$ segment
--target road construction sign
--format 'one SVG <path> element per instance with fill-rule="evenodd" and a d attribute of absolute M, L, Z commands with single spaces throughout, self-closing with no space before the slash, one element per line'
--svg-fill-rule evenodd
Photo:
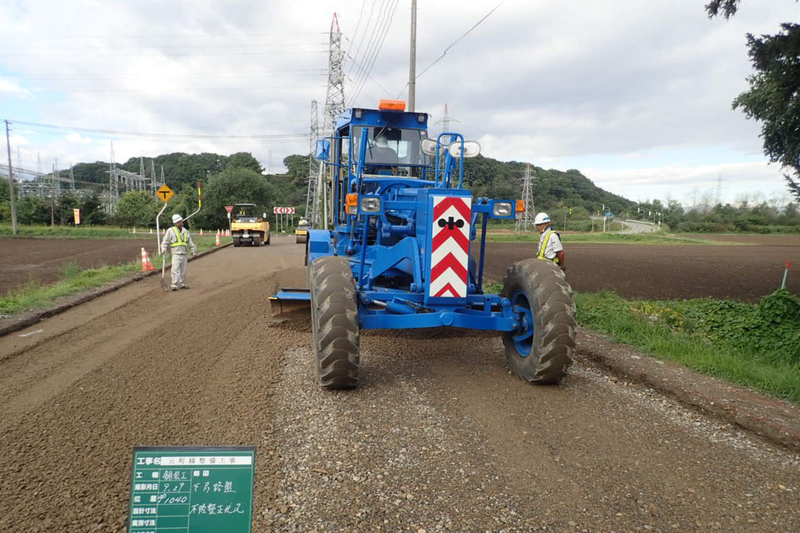
<path fill-rule="evenodd" d="M 276 214 L 295 214 L 295 208 L 293 207 L 273 207 L 273 213 Z"/>
<path fill-rule="evenodd" d="M 128 533 L 206 533 L 211 532 L 252 533 L 255 447 L 134 447 L 128 526 Z"/>
<path fill-rule="evenodd" d="M 174 193 L 165 183 L 157 190 L 156 195 L 161 200 L 166 203 L 173 197 Z"/>

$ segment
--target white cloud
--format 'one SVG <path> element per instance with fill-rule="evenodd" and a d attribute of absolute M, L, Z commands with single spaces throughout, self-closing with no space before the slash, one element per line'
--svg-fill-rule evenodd
<path fill-rule="evenodd" d="M 707 20 L 701 0 L 597 0 L 590 2 L 508 1 L 417 80 L 417 109 L 431 112 L 433 125 L 448 102 L 456 128 L 483 143 L 485 156 L 559 165 L 560 161 L 592 156 L 619 158 L 620 168 L 580 169 L 614 192 L 633 195 L 643 188 L 666 190 L 661 181 L 685 175 L 700 182 L 734 170 L 714 146 L 750 159 L 747 176 L 759 176 L 741 187 L 757 182 L 777 190 L 783 187 L 779 171 L 764 162 L 757 125 L 729 107 L 732 99 L 747 87 L 745 77 L 751 72 L 743 34 L 776 32 L 780 22 L 796 19 L 796 4 L 790 0 L 747 1 L 732 20 Z M 0 32 L 7 44 L 0 52 L 0 99 L 9 119 L 110 130 L 217 135 L 306 133 L 310 101 L 315 97 L 324 108 L 327 34 L 335 5 L 349 54 L 365 63 L 365 43 L 377 28 L 384 3 L 355 0 L 271 0 L 267 2 L 194 0 L 119 0 L 114 2 L 35 0 L 0 4 Z M 369 106 L 384 97 L 396 97 L 408 80 L 408 5 L 400 3 L 377 61 L 361 91 L 351 80 L 359 80 L 359 68 L 346 61 L 346 95 L 354 105 Z M 421 3 L 419 12 L 418 73 L 422 71 L 494 5 L 445 0 Z M 251 152 L 266 165 L 271 155 L 273 168 L 285 155 L 308 151 L 308 141 L 245 142 L 116 137 L 117 159 L 179 151 Z M 33 145 L 25 147 L 49 161 L 107 160 L 110 136 L 58 134 L 27 136 Z M 652 151 L 705 151 L 709 154 L 700 163 L 655 167 L 632 174 L 630 160 Z"/>

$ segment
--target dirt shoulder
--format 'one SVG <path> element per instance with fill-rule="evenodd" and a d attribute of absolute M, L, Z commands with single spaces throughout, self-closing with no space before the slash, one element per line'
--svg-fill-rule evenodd
<path fill-rule="evenodd" d="M 629 347 L 611 342 L 605 335 L 581 328 L 579 332 L 579 352 L 607 368 L 632 380 L 643 383 L 677 399 L 686 405 L 694 407 L 783 445 L 800 451 L 800 406 L 722 380 L 696 373 L 688 369 L 644 355 Z"/>

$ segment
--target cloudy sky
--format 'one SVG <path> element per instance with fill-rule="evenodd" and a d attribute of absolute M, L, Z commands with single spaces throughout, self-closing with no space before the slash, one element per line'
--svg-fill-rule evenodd
<path fill-rule="evenodd" d="M 786 195 L 779 168 L 763 157 L 758 125 L 731 108 L 732 98 L 747 88 L 745 79 L 751 72 L 745 45 L 745 33 L 776 33 L 779 23 L 800 20 L 800 6 L 792 0 L 745 0 L 738 15 L 730 20 L 706 18 L 702 0 L 508 0 L 428 70 L 441 53 L 500 2 L 419 1 L 417 73 L 417 109 L 430 113 L 435 131 L 448 103 L 453 128 L 482 143 L 484 155 L 503 160 L 527 161 L 546 168 L 578 169 L 602 187 L 635 200 L 674 198 L 689 204 L 700 194 L 716 195 L 718 177 L 722 178 L 722 200 L 732 202 L 746 194 L 768 198 Z M 283 156 L 308 152 L 310 102 L 315 98 L 324 106 L 327 69 L 327 35 L 333 14 L 337 12 L 347 53 L 345 90 L 348 106 L 373 107 L 379 98 L 407 97 L 410 0 L 262 0 L 3 0 L 0 4 L 0 117 L 13 121 L 12 163 L 19 157 L 24 168 L 49 170 L 57 158 L 60 168 L 82 161 L 108 160 L 112 138 L 116 161 L 177 151 L 252 152 L 266 168 L 281 172 Z M 72 127 L 68 130 L 25 125 L 20 122 Z M 77 128 L 136 134 L 85 132 Z"/>

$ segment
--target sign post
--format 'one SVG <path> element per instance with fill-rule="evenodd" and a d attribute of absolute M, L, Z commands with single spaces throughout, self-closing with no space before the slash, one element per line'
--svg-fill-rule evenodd
<path fill-rule="evenodd" d="M 231 228 L 231 214 L 234 207 L 235 206 L 225 206 L 225 208 L 227 212 L 227 215 L 229 226 L 228 230 L 229 229 Z"/>
<path fill-rule="evenodd" d="M 273 212 L 276 216 L 276 223 L 278 226 L 278 231 L 281 232 L 281 220 L 283 223 L 283 231 L 286 232 L 286 225 L 288 218 L 286 215 L 291 215 L 291 221 L 292 227 L 294 224 L 293 220 L 295 212 L 295 207 L 273 207 Z M 284 215 L 282 218 L 281 215 Z"/>
<path fill-rule="evenodd" d="M 252 533 L 255 447 L 135 447 L 133 453 L 133 459 L 128 526 L 128 533 L 209 533 L 213 532 L 240 533 Z"/>
<path fill-rule="evenodd" d="M 164 183 L 156 192 L 156 196 L 164 203 L 164 205 L 157 215 L 156 218 L 156 234 L 157 244 L 156 248 L 158 252 L 161 256 L 160 227 L 160 217 L 166 208 L 169 201 L 175 193 Z"/>

